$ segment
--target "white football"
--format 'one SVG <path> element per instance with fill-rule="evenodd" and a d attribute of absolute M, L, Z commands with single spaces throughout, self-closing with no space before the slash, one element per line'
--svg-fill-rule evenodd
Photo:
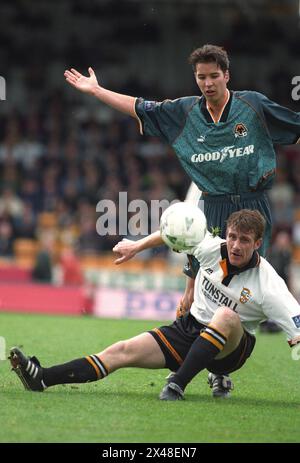
<path fill-rule="evenodd" d="M 160 234 L 165 244 L 175 251 L 180 252 L 184 252 L 196 246 L 204 239 L 207 229 L 207 224 L 205 215 L 197 206 L 187 202 L 178 202 L 168 207 L 163 213 L 160 220 Z"/>

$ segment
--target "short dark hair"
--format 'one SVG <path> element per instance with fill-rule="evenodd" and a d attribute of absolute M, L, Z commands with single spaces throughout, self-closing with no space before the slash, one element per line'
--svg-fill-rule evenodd
<path fill-rule="evenodd" d="M 264 234 L 266 222 L 264 217 L 262 215 L 258 210 L 242 209 L 242 210 L 232 213 L 229 217 L 227 221 L 227 229 L 230 227 L 237 229 L 238 231 L 246 233 L 253 232 L 255 236 L 255 241 L 262 238 Z"/>
<path fill-rule="evenodd" d="M 189 62 L 192 66 L 194 71 L 196 71 L 196 65 L 199 63 L 208 63 L 213 62 L 217 64 L 221 69 L 225 73 L 229 68 L 229 61 L 228 56 L 226 50 L 219 46 L 207 44 L 199 48 L 195 49 L 189 56 Z"/>

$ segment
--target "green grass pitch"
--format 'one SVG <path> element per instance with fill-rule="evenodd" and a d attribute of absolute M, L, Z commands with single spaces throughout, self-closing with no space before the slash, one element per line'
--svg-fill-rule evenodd
<path fill-rule="evenodd" d="M 169 403 L 158 401 L 158 395 L 165 382 L 166 370 L 121 369 L 102 381 L 81 385 L 56 386 L 43 393 L 26 392 L 18 378 L 10 369 L 8 361 L 0 361 L 0 381 L 1 415 L 0 442 L 51 442 L 82 443 L 86 442 L 109 443 L 157 443 L 276 442 L 300 442 L 300 363 L 292 360 L 290 350 L 285 340 L 285 335 L 281 333 L 276 335 L 258 334 L 256 348 L 251 358 L 242 369 L 232 375 L 236 387 L 229 400 L 214 400 L 206 383 L 207 371 L 202 372 L 186 389 L 186 401 Z M 46 367 L 88 354 L 98 352 L 108 345 L 118 340 L 128 338 L 163 323 L 154 321 L 109 320 L 90 318 L 13 314 L 0 313 L 0 335 L 5 337 L 7 349 L 15 345 L 21 346 L 27 355 L 36 355 Z"/>

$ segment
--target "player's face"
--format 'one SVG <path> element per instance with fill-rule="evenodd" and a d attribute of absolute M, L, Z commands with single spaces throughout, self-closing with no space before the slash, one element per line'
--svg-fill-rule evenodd
<path fill-rule="evenodd" d="M 253 252 L 259 248 L 262 242 L 262 239 L 255 240 L 255 236 L 253 232 L 246 233 L 238 230 L 230 226 L 227 231 L 226 238 L 228 254 L 230 263 L 235 266 L 241 268 L 247 265 L 251 258 L 253 254 Z"/>
<path fill-rule="evenodd" d="M 226 95 L 227 83 L 229 80 L 229 74 L 227 70 L 225 74 L 217 64 L 212 62 L 213 63 L 197 63 L 196 67 L 195 76 L 197 84 L 200 90 L 205 97 L 208 103 L 216 104 L 223 101 Z"/>

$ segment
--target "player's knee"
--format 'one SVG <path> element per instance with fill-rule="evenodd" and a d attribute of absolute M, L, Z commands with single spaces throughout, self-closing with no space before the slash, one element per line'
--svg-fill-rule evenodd
<path fill-rule="evenodd" d="M 125 363 L 132 360 L 132 356 L 134 355 L 134 352 L 131 346 L 130 340 L 123 340 L 118 342 L 113 346 L 115 355 L 118 356 L 119 360 Z"/>
<path fill-rule="evenodd" d="M 106 349 L 106 352 L 110 355 L 112 355 L 120 357 L 120 356 L 124 355 L 126 347 L 125 344 L 126 341 L 119 341 L 117 342 Z"/>
<path fill-rule="evenodd" d="M 236 327 L 240 324 L 240 319 L 238 314 L 228 307 L 224 306 L 218 308 L 215 315 L 216 315 L 216 320 L 218 320 L 223 324 L 232 329 Z"/>

